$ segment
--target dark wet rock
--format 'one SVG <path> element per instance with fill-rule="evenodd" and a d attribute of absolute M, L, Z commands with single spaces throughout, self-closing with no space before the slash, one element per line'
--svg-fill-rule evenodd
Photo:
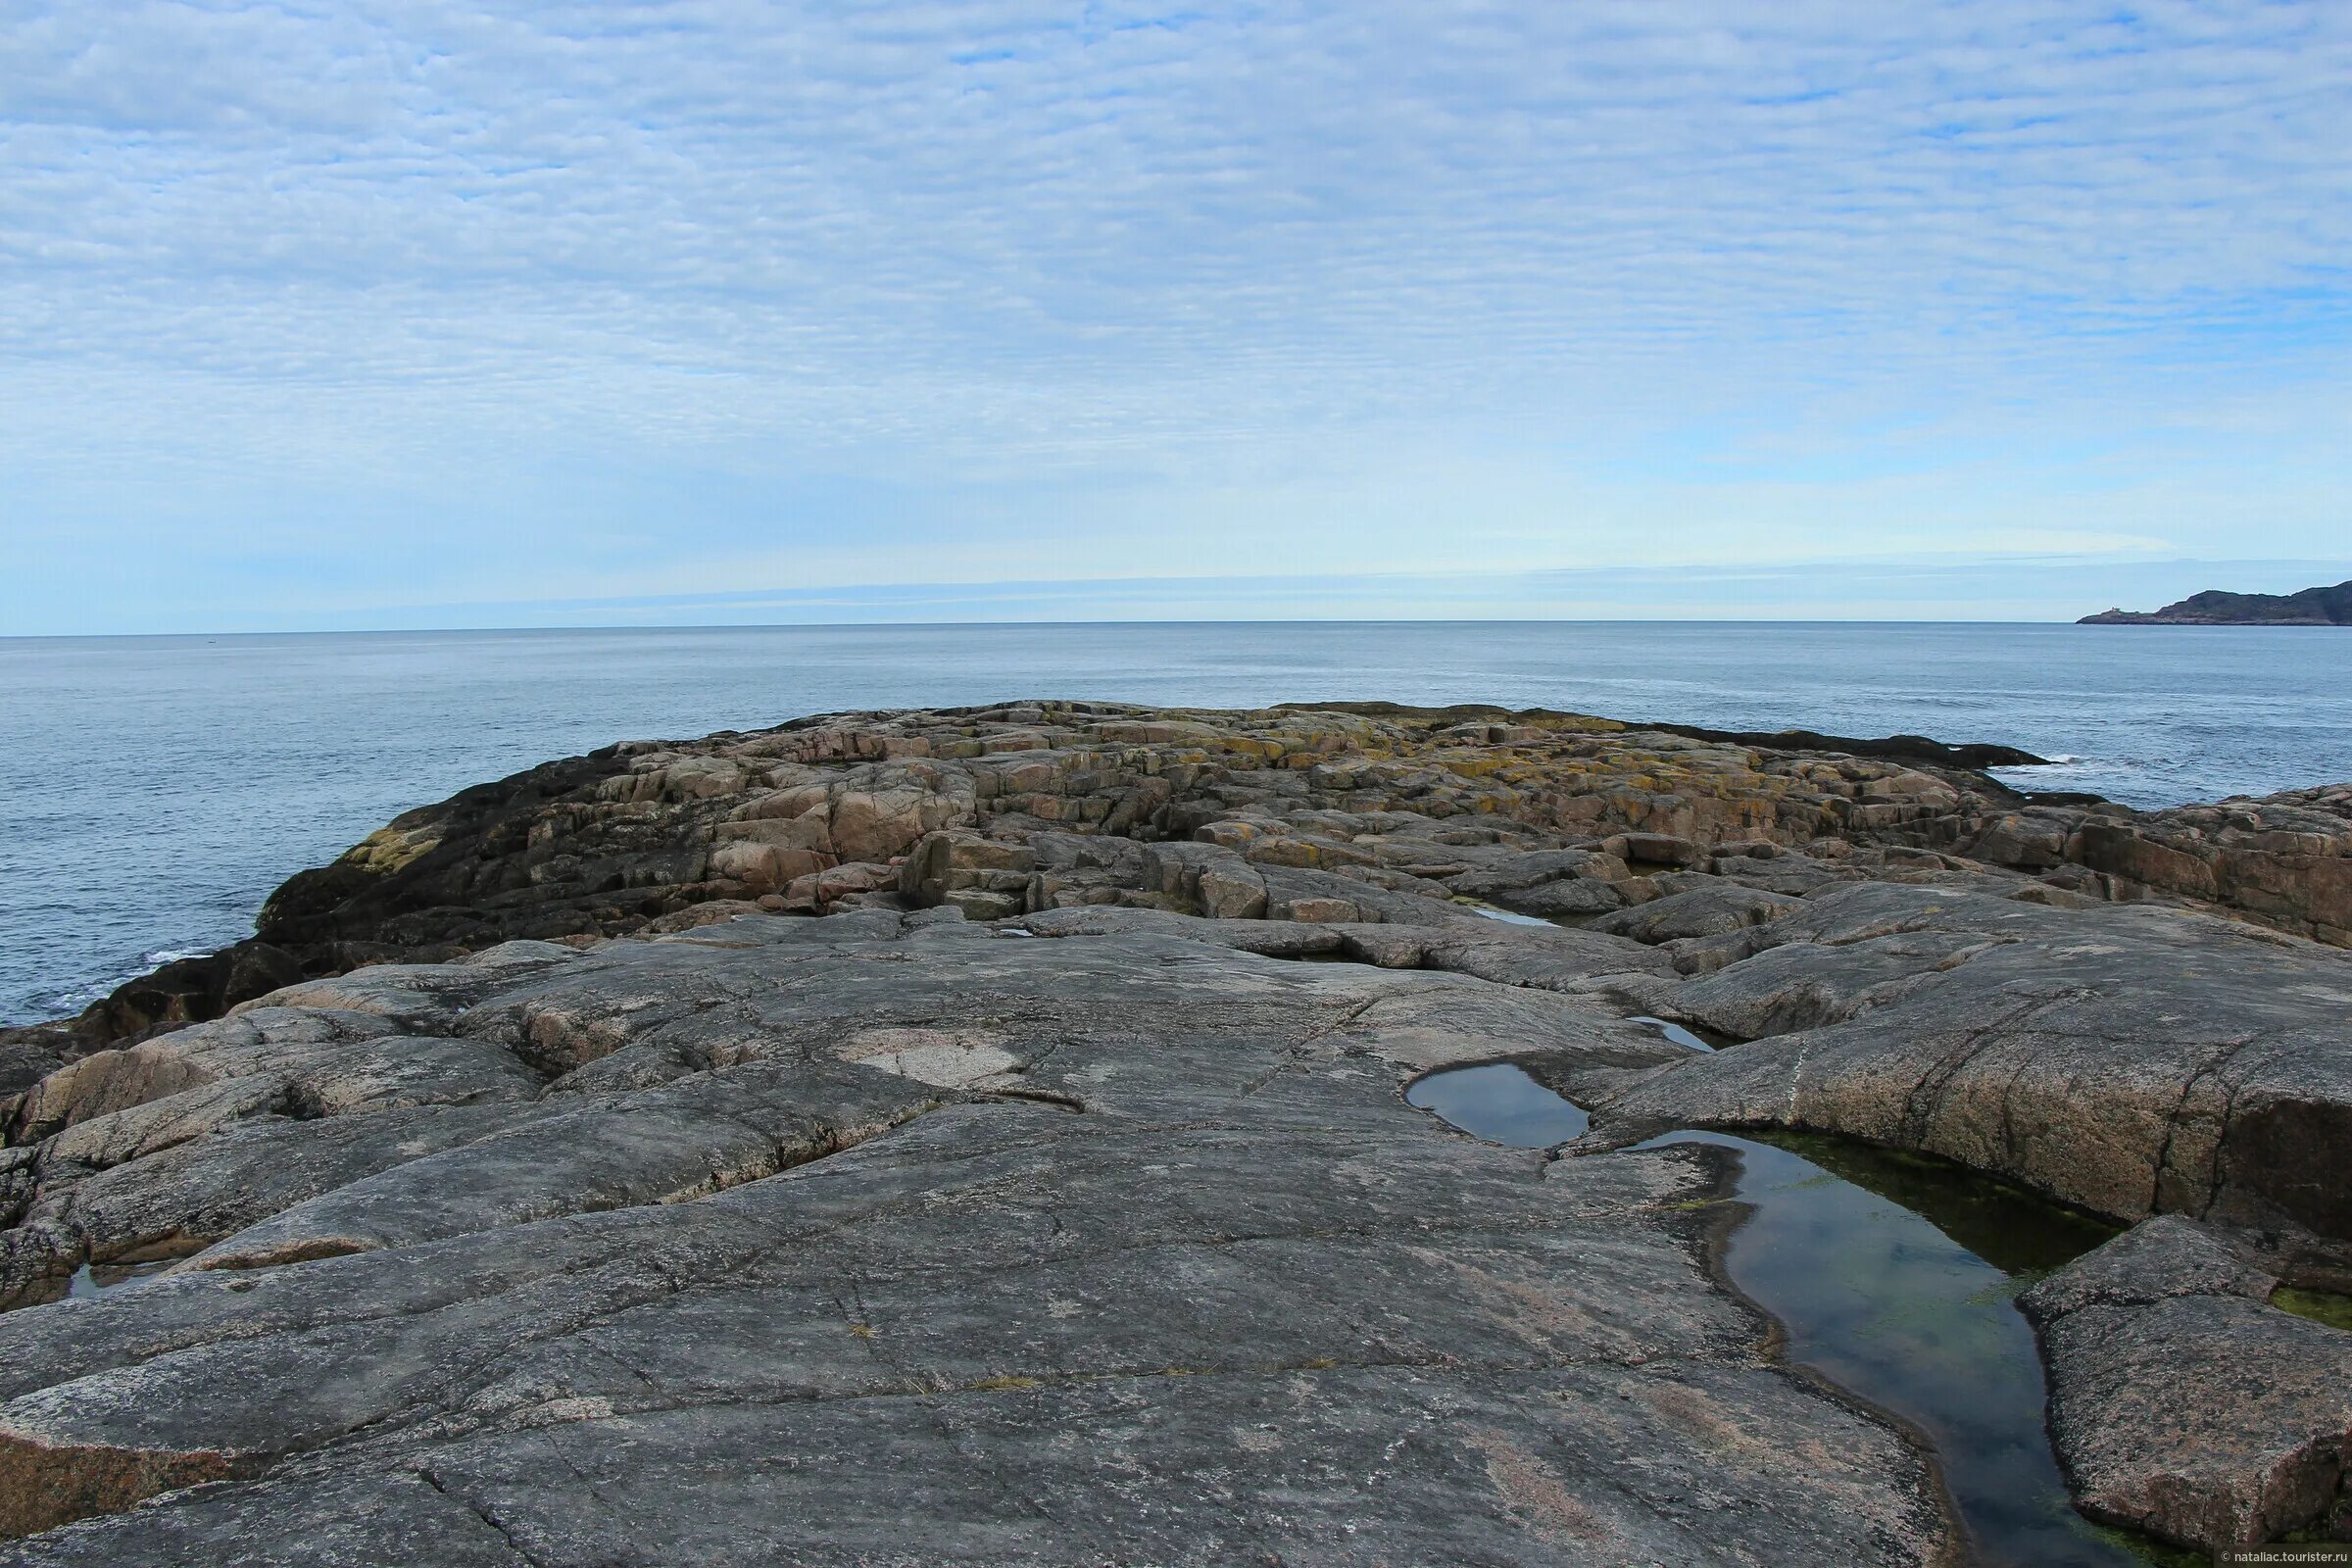
<path fill-rule="evenodd" d="M 2038 1324 L 2050 1371 L 2053 1442 L 2086 1511 L 2180 1543 L 2208 1549 L 2260 1544 L 2299 1530 L 2352 1540 L 2352 1335 L 2265 1305 L 2277 1282 L 2241 1242 L 2170 1217 L 2146 1222 L 2034 1287 L 2019 1303 Z"/>
<path fill-rule="evenodd" d="M 1972 769 L 2040 764 L 2046 760 L 2016 748 L 1983 743 L 1951 745 L 1923 736 L 1901 735 L 1874 738 L 1833 736 L 1801 729 L 1770 732 L 1721 730 L 1658 723 L 1648 727 L 1700 740 L 1778 750 L 1825 752 L 1838 755 L 1930 763 Z"/>
<path fill-rule="evenodd" d="M 4 1103 L 65 1063 L 96 1048 L 98 1037 L 77 1031 L 69 1021 L 0 1029 L 0 1103 Z"/>
<path fill-rule="evenodd" d="M 1929 1562 L 1944 1545 L 1929 1477 L 1898 1434 L 1760 1359 L 1764 1327 L 1705 1270 L 1700 1163 L 1648 1154 L 1555 1162 L 1465 1139 L 1401 1102 L 1403 1080 L 1435 1065 L 1507 1055 L 1639 1063 L 1675 1053 L 1589 998 L 1418 968 L 1277 961 L 1227 945 L 1243 932 L 1319 941 L 1413 932 L 1452 956 L 1443 928 L 1201 920 L 1146 908 L 1066 909 L 1031 917 L 1059 936 L 1019 937 L 933 915 L 757 916 L 580 953 L 532 947 L 463 965 L 365 969 L 192 1034 L 179 1073 L 86 1072 L 40 1095 L 51 1139 L 33 1147 L 34 1206 L 108 1179 L 207 1251 L 107 1296 L 0 1314 L 0 1457 L 15 1562 L 686 1561 L 779 1555 L 806 1562 L 1346 1559 L 1366 1544 L 1414 1559 Z M 487 1052 L 532 1092 L 460 1106 L 327 1096 L 309 1120 L 208 1101 L 211 1129 L 93 1174 L 49 1168 L 58 1137 L 261 1071 L 319 1071 L 309 1048 L 335 1038 L 369 1066 L 439 1040 L 460 1066 Z M 266 1161 L 310 1168 L 313 1129 L 379 1125 L 389 1159 L 316 1193 L 248 1190 Z M 1497 929 L 1479 946 L 1613 959 L 1648 950 L 1590 933 Z M 476 1137 L 419 1145 L 418 1116 L 482 1115 Z"/>

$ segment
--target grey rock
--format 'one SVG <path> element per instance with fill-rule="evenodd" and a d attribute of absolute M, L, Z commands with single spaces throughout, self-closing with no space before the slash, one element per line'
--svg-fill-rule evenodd
<path fill-rule="evenodd" d="M 72 1185 L 130 1181 L 192 1235 L 258 1164 L 180 1160 L 218 1144 L 289 1153 L 309 1132 L 473 1112 L 495 1124 L 309 1194 L 239 1198 L 236 1230 L 164 1275 L 99 1297 L 0 1314 L 0 1457 L 8 1563 L 904 1561 L 1560 1560 L 1930 1562 L 1946 1543 L 1928 1474 L 1899 1434 L 1760 1359 L 1765 1325 L 1711 1281 L 1690 1199 L 1710 1178 L 1679 1152 L 1557 1161 L 1470 1140 L 1401 1102 L 1409 1076 L 1455 1060 L 1652 1063 L 1675 1053 L 1591 997 L 1428 969 L 1274 960 L 1229 944 L 1286 923 L 1074 907 L 1025 917 L 1040 937 L 871 910 L 820 920 L 751 916 L 508 973 L 366 970 L 310 988 L 320 1017 L 390 1015 L 453 1044 L 506 1052 L 541 1088 L 472 1107 L 337 1101 L 313 1120 L 236 1119 Z M 1650 950 L 1583 932 L 1369 925 L 1282 932 L 1316 943 L 1417 933 L 1446 961 L 1597 966 Z M 74 1098 L 60 1085 L 45 1102 L 74 1128 Z"/>
<path fill-rule="evenodd" d="M 1602 914 L 1622 908 L 1629 900 L 1632 884 L 1605 881 L 1594 878 L 1570 878 L 1544 883 L 1524 889 L 1499 891 L 1492 896 L 1492 903 L 1510 910 L 1544 918 L 1559 918 Z"/>
<path fill-rule="evenodd" d="M 1737 884 L 1726 885 L 1678 893 L 1592 921 L 1588 929 L 1628 937 L 1651 945 L 1675 939 L 1719 935 L 1766 923 L 1799 906 L 1796 899 Z"/>
<path fill-rule="evenodd" d="M 1862 868 L 1838 862 L 1824 861 L 1796 852 L 1785 850 L 1769 858 L 1719 855 L 1713 862 L 1714 873 L 1730 881 L 1768 892 L 1802 898 L 1842 881 L 1862 880 L 1866 874 Z"/>
<path fill-rule="evenodd" d="M 1931 1487 L 1902 1440 L 1761 1358 L 1762 1328 L 1711 1282 L 1685 1155 L 1619 1152 L 1551 1163 L 1464 1140 L 1401 1104 L 1404 1080 L 1442 1065 L 1509 1058 L 1594 1107 L 1598 1145 L 1683 1124 L 1813 1126 L 1938 1153 L 2148 1224 L 2037 1290 L 2063 1450 L 2089 1506 L 2190 1540 L 2236 1540 L 2325 1513 L 2336 1343 L 2262 1304 L 2270 1281 L 2350 1282 L 2352 786 L 2162 812 L 2026 800 L 1968 768 L 1999 758 L 1927 743 L 1639 730 L 1570 714 L 1338 704 L 1243 713 L 1044 704 L 806 719 L 771 730 L 609 748 L 414 811 L 273 898 L 258 941 L 135 983 L 69 1026 L 0 1032 L 0 1523 L 29 1535 L 0 1561 L 1659 1561 L 1927 1560 L 1944 1547 Z M 52 1301 L 79 1264 L 170 1263 L 94 1300 Z M 1671 1016 L 1747 1042 L 1709 1055 L 1665 1045 L 1626 1013 Z M 1582 928 L 1484 919 L 1465 899 Z"/>
<path fill-rule="evenodd" d="M 2352 1494 L 2345 1482 L 2352 1449 L 2352 1335 L 2264 1304 L 2275 1282 L 2232 1241 L 2173 1218 L 2148 1221 L 2037 1285 L 2020 1301 L 2039 1327 L 2050 1371 L 2052 1440 L 2087 1512 L 2207 1550 L 2256 1544 L 2294 1531 L 2323 1530 L 2341 1539 L 2352 1532 Z"/>
<path fill-rule="evenodd" d="M 1786 1125 L 1821 1128 L 1945 1155 L 2125 1220 L 2167 1211 L 2278 1233 L 2312 1261 L 2339 1267 L 2352 1258 L 2352 1192 L 2340 1179 L 2344 1150 L 2352 1147 L 2352 1056 L 2341 1024 L 2352 1004 L 2352 960 L 2340 952 L 2203 915 L 2144 906 L 2058 910 L 1972 893 L 1869 882 L 1819 894 L 1796 911 L 1729 939 L 1750 955 L 1699 974 L 1662 998 L 1674 1014 L 1752 1043 L 1672 1065 L 1600 1109 L 1631 1124 Z"/>

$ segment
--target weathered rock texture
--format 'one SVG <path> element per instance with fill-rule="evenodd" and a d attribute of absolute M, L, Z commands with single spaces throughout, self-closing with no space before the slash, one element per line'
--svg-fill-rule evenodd
<path fill-rule="evenodd" d="M 2049 899 L 2192 901 L 2339 946 L 2352 945 L 2352 785 L 2152 813 L 2073 797 L 2037 803 L 1970 768 L 2032 760 L 2026 754 L 1907 737 L 1863 741 L 1628 725 L 1545 710 L 1342 704 L 1236 713 L 1047 702 L 990 709 L 818 716 L 763 731 L 621 745 L 477 787 L 401 817 L 328 866 L 294 877 L 268 903 L 253 940 L 131 982 L 69 1026 L 0 1031 L 0 1094 L 16 1090 L 78 1051 L 218 1014 L 298 977 L 338 973 L 367 962 L 439 959 L 512 938 L 571 940 L 654 932 L 750 907 L 819 911 L 903 885 L 987 917 L 1078 902 L 1149 903 L 1189 910 L 1313 919 L 1382 918 L 1379 890 L 1450 888 L 1543 916 L 1604 913 L 1651 890 L 1626 874 L 1671 866 L 1706 874 L 1714 857 L 1788 852 L 1779 867 L 1746 869 L 1747 884 L 1792 895 L 1906 858 L 1914 871 L 1978 868 L 2036 879 Z M 1572 848 L 1625 861 L 1527 861 Z"/>
<path fill-rule="evenodd" d="M 1861 756 L 1538 712 L 1323 708 L 1230 715 L 1063 705 L 828 718 L 557 762 L 411 814 L 272 898 L 256 940 L 0 1052 L 0 1529 L 25 1538 L 1 1562 L 1928 1561 L 1947 1545 L 1931 1480 L 1904 1440 L 1766 1359 L 1764 1331 L 1708 1270 L 1697 1154 L 1615 1149 L 1667 1125 L 1815 1127 L 1945 1155 L 2121 1219 L 2193 1218 L 2266 1281 L 2352 1281 L 2350 789 L 2158 813 L 2022 798 L 1965 764 L 2002 760 L 1892 740 Z M 2066 1458 L 2093 1508 L 2206 1543 L 2342 1520 L 2304 1459 L 2325 1401 L 2284 1382 L 2226 1443 L 2131 1392 L 2210 1314 L 2248 1314 L 2247 1347 L 2339 1331 L 2274 1323 L 2265 1286 L 2096 1301 L 2051 1285 L 2043 1314 Z M 1456 1137 L 1400 1102 L 1401 1083 L 1434 1064 L 1509 1057 L 1592 1107 L 1595 1136 L 1554 1161 Z M 162 1269 L 94 1299 L 55 1299 L 89 1267 Z M 1745 1042 L 1710 1055 L 1663 1042 L 1637 1014 Z"/>
<path fill-rule="evenodd" d="M 1711 1282 L 1692 1202 L 1711 1176 L 1682 1154 L 1559 1161 L 1472 1142 L 1402 1104 L 1402 1080 L 1438 1062 L 1516 1054 L 1638 1065 L 1674 1051 L 1578 997 L 1445 973 L 1281 961 L 1229 948 L 1226 924 L 1106 909 L 1071 912 L 1064 937 L 1016 939 L 938 913 L 751 918 L 589 952 L 516 943 L 446 967 L 378 966 L 84 1062 L 43 1087 L 24 1239 L 45 1257 L 188 1252 L 169 1273 L 107 1294 L 0 1315 L 0 1468 L 12 1563 L 685 1562 L 1930 1561 L 1945 1537 L 1922 1462 L 1895 1432 L 1765 1361 L 1763 1325 Z M 1501 930 L 1556 985 L 1651 956 L 1616 940 Z"/>
<path fill-rule="evenodd" d="M 2265 1305 L 2278 1282 L 2232 1238 L 2170 1217 L 2137 1227 L 2036 1286 L 2020 1302 L 2040 1328 L 2052 1376 L 2052 1438 L 2084 1506 L 2097 1516 L 2206 1546 L 2243 1545 L 2315 1525 L 2340 1539 L 2352 1536 L 2352 1335 Z"/>
<path fill-rule="evenodd" d="M 2177 1212 L 2260 1230 L 2303 1267 L 2352 1269 L 2352 1188 L 2343 1178 L 2352 1144 L 2352 964 L 2341 952 L 2189 911 L 2154 907 L 2059 909 L 1964 889 L 1867 882 L 1827 889 L 1767 924 L 1668 944 L 1685 978 L 1630 984 L 1654 1013 L 1749 1041 L 1737 1050 L 1685 1059 L 1597 1106 L 1625 1130 L 1687 1124 L 1805 1126 L 1943 1155 L 2120 1219 Z"/>

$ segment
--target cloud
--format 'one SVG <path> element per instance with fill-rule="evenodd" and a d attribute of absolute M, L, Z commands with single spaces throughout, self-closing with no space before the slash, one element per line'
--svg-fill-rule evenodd
<path fill-rule="evenodd" d="M 1883 5 L 1842 0 L 1408 4 L 651 4 L 280 3 L 14 6 L 0 44 L 0 514 L 24 589 L 0 625 L 89 590 L 124 545 L 211 573 L 259 612 L 411 563 L 520 590 L 532 573 L 669 576 L 747 559 L 820 560 L 836 581 L 922 566 L 1018 579 L 1079 552 L 1111 568 L 1163 572 L 1186 539 L 1299 560 L 1355 548 L 1381 568 L 1521 552 L 1527 564 L 1852 550 L 1891 528 L 1951 540 L 2115 534 L 2240 555 L 2250 510 L 2272 555 L 2319 555 L 2342 523 L 2352 184 L 2352 12 L 2319 3 Z M 1892 478 L 1909 482 L 1902 512 L 1862 516 Z M 1822 497 L 1817 522 L 1785 512 L 1791 486 Z M 2243 502 L 2227 525 L 2197 512 L 2217 495 Z"/>

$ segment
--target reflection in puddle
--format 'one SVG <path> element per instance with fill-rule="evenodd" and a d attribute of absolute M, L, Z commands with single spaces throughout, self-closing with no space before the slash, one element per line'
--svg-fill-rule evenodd
<path fill-rule="evenodd" d="M 1787 1358 L 1910 1424 L 1935 1449 L 1968 1544 L 1969 1562 L 2010 1568 L 2116 1568 L 2156 1559 L 2158 1548 L 2091 1524 L 2074 1511 L 2044 1430 L 2045 1381 L 2033 1332 L 2012 1301 L 2025 1284 L 2115 1235 L 2114 1227 L 1947 1162 L 1817 1135 L 1775 1135 L 1773 1143 L 1687 1129 L 1636 1147 L 1706 1144 L 1738 1154 L 1735 1197 L 1750 1210 L 1730 1234 L 1722 1263 L 1735 1284 L 1784 1326 Z M 1410 1086 L 1407 1101 L 1481 1138 L 1517 1147 L 1542 1147 L 1584 1132 L 1584 1111 L 1508 1063 L 1433 1073 Z"/>
<path fill-rule="evenodd" d="M 1435 1072 L 1412 1083 L 1405 1093 L 1406 1102 L 1485 1140 L 1522 1149 L 1545 1148 L 1583 1135 L 1590 1125 L 1586 1111 L 1542 1086 L 1515 1064 L 1500 1062 Z"/>
<path fill-rule="evenodd" d="M 1916 1426 L 1936 1452 L 1975 1561 L 1988 1565 L 2132 1564 L 2137 1554 L 2074 1512 L 2043 1423 L 2047 1388 L 2033 1331 L 2013 1302 L 2026 1284 L 2114 1235 L 2112 1228 L 1940 1161 L 1880 1160 L 1885 1151 L 1817 1136 L 1790 1141 L 1798 1150 L 1716 1133 L 1685 1131 L 1640 1147 L 1698 1143 L 1736 1151 L 1741 1163 L 1735 1193 L 1753 1209 L 1729 1238 L 1724 1264 L 1735 1283 L 1786 1326 L 1785 1356 Z"/>
<path fill-rule="evenodd" d="M 1712 1052 L 1718 1048 L 1690 1027 L 1653 1016 L 1636 1015 L 1628 1021 L 1651 1028 L 1669 1042 L 1696 1051 Z"/>
<path fill-rule="evenodd" d="M 1472 913 L 1490 919 L 1512 924 L 1543 927 L 1551 927 L 1555 923 L 1545 918 L 1522 914 L 1488 905 L 1471 903 L 1466 905 Z"/>
<path fill-rule="evenodd" d="M 67 1299 L 94 1299 L 118 1290 L 135 1285 L 169 1267 L 174 1259 L 165 1258 L 133 1264 L 84 1264 L 72 1275 L 65 1295 Z"/>

